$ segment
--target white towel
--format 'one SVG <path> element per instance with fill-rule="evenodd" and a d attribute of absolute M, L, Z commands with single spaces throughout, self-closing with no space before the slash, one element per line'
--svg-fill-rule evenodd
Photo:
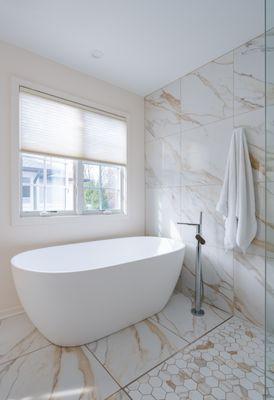
<path fill-rule="evenodd" d="M 254 187 L 251 163 L 250 161 L 247 142 L 243 128 L 236 128 L 233 133 L 230 146 L 223 185 L 220 195 L 219 201 L 216 208 L 224 217 L 225 221 L 225 232 L 224 245 L 226 249 L 232 249 L 238 246 L 244 253 L 249 246 L 256 235 L 257 228 L 257 224 L 255 212 L 255 204 Z"/>

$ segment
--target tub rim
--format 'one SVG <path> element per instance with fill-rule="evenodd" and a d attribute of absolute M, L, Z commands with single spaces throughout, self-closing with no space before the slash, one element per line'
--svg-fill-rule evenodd
<path fill-rule="evenodd" d="M 12 268 L 31 273 L 42 274 L 73 274 L 77 273 L 110 268 L 136 262 L 142 261 L 159 257 L 184 250 L 186 246 L 185 243 L 180 240 L 170 238 L 153 236 L 131 236 L 125 237 L 113 238 L 80 242 L 57 245 L 52 246 L 40 247 L 36 249 L 29 250 L 19 253 L 12 257 L 10 261 Z M 30 253 L 37 252 L 48 249 L 84 244 L 100 242 L 109 241 L 121 240 L 126 239 L 135 239 L 133 238 L 151 239 L 159 239 L 171 242 L 175 245 L 175 248 L 169 251 L 166 251 L 159 254 L 152 254 L 146 257 L 141 257 L 137 259 L 131 260 L 127 260 L 118 263 L 101 266 L 88 266 L 84 267 L 83 265 L 79 267 L 75 266 L 70 268 L 66 270 L 60 270 L 57 265 L 54 270 L 39 269 L 38 267 L 32 267 L 28 268 L 19 264 L 18 260 L 21 256 L 26 255 Z"/>

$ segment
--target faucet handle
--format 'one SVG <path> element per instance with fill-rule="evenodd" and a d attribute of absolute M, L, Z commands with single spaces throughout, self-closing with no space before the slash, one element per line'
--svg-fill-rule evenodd
<path fill-rule="evenodd" d="M 202 245 L 204 245 L 206 242 L 204 238 L 199 234 L 198 233 L 195 237 L 198 242 Z"/>

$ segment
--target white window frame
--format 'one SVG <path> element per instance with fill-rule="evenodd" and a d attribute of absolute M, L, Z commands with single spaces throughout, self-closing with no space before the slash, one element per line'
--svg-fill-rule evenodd
<path fill-rule="evenodd" d="M 98 219 L 98 223 L 102 223 L 104 220 L 115 219 L 128 219 L 130 206 L 128 202 L 128 190 L 130 174 L 130 161 L 128 155 L 128 151 L 130 144 L 130 117 L 129 113 L 106 106 L 103 106 L 85 99 L 81 98 L 41 85 L 14 77 L 12 78 L 11 99 L 11 108 L 12 112 L 11 127 L 11 177 L 11 225 L 18 225 L 47 224 L 55 223 L 72 222 L 82 222 L 91 223 L 90 219 Z M 76 191 L 82 191 L 82 186 L 81 177 L 79 171 L 79 167 L 74 170 L 77 170 L 75 191 L 74 195 L 75 199 L 75 211 L 61 211 L 57 213 L 48 213 L 47 216 L 41 216 L 39 212 L 21 212 L 21 162 L 20 139 L 19 98 L 21 85 L 27 87 L 33 90 L 38 91 L 70 101 L 91 108 L 107 113 L 115 114 L 125 118 L 127 125 L 127 164 L 124 169 L 125 173 L 124 179 L 120 183 L 125 185 L 121 188 L 123 194 L 121 211 L 97 211 L 83 210 L 83 205 L 78 202 L 84 200 L 82 196 L 77 195 Z M 81 162 L 93 164 L 114 165 L 110 163 L 97 163 L 85 160 L 81 160 Z"/>

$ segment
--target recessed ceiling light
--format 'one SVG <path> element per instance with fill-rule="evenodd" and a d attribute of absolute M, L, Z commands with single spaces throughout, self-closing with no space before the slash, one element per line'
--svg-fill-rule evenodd
<path fill-rule="evenodd" d="M 99 59 L 103 57 L 104 55 L 104 54 L 101 50 L 97 49 L 96 49 L 92 51 L 92 57 L 96 59 Z"/>

